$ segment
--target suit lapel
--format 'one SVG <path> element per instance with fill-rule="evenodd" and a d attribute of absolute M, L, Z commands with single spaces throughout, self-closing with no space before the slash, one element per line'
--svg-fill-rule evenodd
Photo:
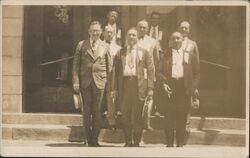
<path fill-rule="evenodd" d="M 87 40 L 86 47 L 87 53 L 94 59 L 95 59 L 93 51 L 91 47 L 90 40 L 91 39 Z"/>
<path fill-rule="evenodd" d="M 138 71 L 139 57 L 139 53 L 138 55 L 139 48 L 137 44 L 136 47 L 136 72 L 138 75 Z"/>
<path fill-rule="evenodd" d="M 103 46 L 101 42 L 99 41 L 98 45 L 95 51 L 93 50 L 94 51 L 94 55 L 92 56 L 94 56 L 94 60 L 95 60 L 99 57 L 100 53 L 103 53 L 99 51 L 103 50 L 101 49 Z"/>
<path fill-rule="evenodd" d="M 169 74 L 170 79 L 172 75 L 172 61 L 173 63 L 172 54 L 172 49 L 169 49 L 169 54 L 167 60 L 167 66 Z"/>
<path fill-rule="evenodd" d="M 121 58 L 123 69 L 124 70 L 126 62 L 126 58 L 127 48 L 126 46 L 125 48 L 121 50 Z"/>

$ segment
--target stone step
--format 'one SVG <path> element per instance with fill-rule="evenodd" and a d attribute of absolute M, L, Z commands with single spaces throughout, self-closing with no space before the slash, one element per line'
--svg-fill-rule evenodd
<path fill-rule="evenodd" d="M 18 124 L 4 124 L 2 132 L 3 132 L 3 139 L 22 140 L 53 140 L 68 141 L 72 141 L 81 142 L 84 134 L 81 126 L 54 125 L 40 125 Z M 246 134 L 244 130 L 236 130 L 228 129 L 224 130 L 220 129 L 208 129 L 198 130 L 192 128 L 187 144 L 213 145 L 238 146 L 245 146 L 245 138 Z M 106 129 L 102 129 L 98 139 L 102 142 L 113 143 L 124 143 L 123 131 L 120 129 L 114 130 Z M 165 138 L 164 131 L 160 130 L 148 131 L 144 130 L 142 139 L 143 143 L 148 144 L 165 144 Z"/>
<path fill-rule="evenodd" d="M 60 114 L 38 113 L 24 113 L 20 114 L 10 113 L 6 113 L 2 115 L 2 120 L 3 124 L 30 124 L 59 125 L 66 125 L 81 126 L 82 124 L 82 116 L 79 114 Z M 245 130 L 246 128 L 246 123 L 245 119 L 233 118 L 219 118 L 197 117 L 191 117 L 191 119 L 190 124 L 192 128 L 198 128 L 200 129 L 205 128 L 226 129 L 230 129 Z M 151 119 L 152 121 L 152 126 L 157 129 L 161 129 L 164 125 L 164 118 L 163 118 L 156 117 Z"/>

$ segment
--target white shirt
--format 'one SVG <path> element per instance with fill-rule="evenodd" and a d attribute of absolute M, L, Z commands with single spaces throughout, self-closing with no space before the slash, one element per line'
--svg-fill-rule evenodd
<path fill-rule="evenodd" d="M 184 77 L 184 65 L 183 67 L 184 60 L 183 62 L 184 58 L 184 54 L 182 49 L 180 48 L 178 51 L 174 49 L 172 49 L 172 78 L 177 78 L 175 79 L 182 78 Z"/>
<path fill-rule="evenodd" d="M 151 26 L 150 33 L 150 37 L 154 38 L 153 37 L 153 32 L 155 28 L 155 30 L 156 38 L 154 39 L 158 40 L 159 38 L 158 26 Z"/>
<path fill-rule="evenodd" d="M 126 56 L 126 61 L 124 70 L 123 75 L 124 76 L 136 76 L 136 46 L 133 46 L 131 52 L 129 52 L 130 48 L 128 45 Z M 129 56 L 132 55 L 133 57 L 133 63 L 134 67 L 132 68 L 130 68 L 128 62 L 129 64 Z"/>
<path fill-rule="evenodd" d="M 111 65 L 113 65 L 113 63 L 114 57 L 121 48 L 121 47 L 114 42 L 111 42 L 109 45 L 109 51 L 111 59 L 110 63 L 111 61 Z"/>
<path fill-rule="evenodd" d="M 117 37 L 117 27 L 115 22 L 113 25 L 112 25 L 108 23 L 108 26 L 111 26 L 114 30 L 114 34 L 115 34 L 112 39 L 113 42 L 115 42 Z"/>
<path fill-rule="evenodd" d="M 110 51 L 111 58 L 112 56 L 113 58 L 116 54 L 116 53 L 122 48 L 113 41 L 111 41 L 109 45 Z"/>
<path fill-rule="evenodd" d="M 143 48 L 147 50 L 152 56 L 153 54 L 154 48 L 156 47 L 157 41 L 151 37 L 147 35 L 146 34 L 143 38 L 138 40 L 138 45 Z"/>

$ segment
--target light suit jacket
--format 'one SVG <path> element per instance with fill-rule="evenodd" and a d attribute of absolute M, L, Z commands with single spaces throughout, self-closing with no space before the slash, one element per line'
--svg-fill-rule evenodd
<path fill-rule="evenodd" d="M 90 84 L 93 79 L 98 89 L 104 89 L 107 81 L 107 72 L 108 74 L 106 67 L 110 67 L 111 70 L 111 66 L 108 61 L 110 58 L 108 51 L 108 47 L 106 43 L 100 40 L 99 44 L 96 51 L 93 51 L 90 44 L 90 40 L 89 39 L 84 41 L 80 41 L 77 46 L 73 61 L 73 68 L 72 72 L 73 76 L 72 75 L 73 84 L 80 84 L 81 89 L 82 88 L 87 88 Z"/>

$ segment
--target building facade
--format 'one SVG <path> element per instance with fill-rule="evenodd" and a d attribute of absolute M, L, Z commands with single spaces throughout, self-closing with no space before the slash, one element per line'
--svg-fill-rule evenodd
<path fill-rule="evenodd" d="M 246 16 L 246 8 L 229 6 L 212 7 L 192 6 L 187 7 L 181 6 L 109 6 L 102 7 L 98 6 L 15 6 L 2 6 L 3 18 L 2 22 L 3 26 L 2 39 L 2 96 L 3 100 L 2 109 L 2 114 L 43 113 L 52 113 L 73 114 L 78 112 L 74 109 L 72 95 L 71 72 L 71 60 L 64 62 L 43 66 L 38 64 L 50 61 L 73 55 L 77 42 L 88 37 L 87 30 L 89 22 L 93 20 L 99 20 L 104 23 L 108 11 L 112 9 L 117 9 L 120 15 L 119 22 L 123 29 L 126 30 L 131 26 L 135 26 L 138 21 L 142 19 L 148 19 L 152 11 L 158 11 L 162 13 L 162 25 L 167 28 L 170 32 L 177 30 L 178 23 L 183 20 L 189 21 L 191 25 L 191 38 L 197 42 L 200 52 L 200 59 L 227 66 L 232 69 L 227 69 L 214 65 L 203 62 L 201 64 L 201 81 L 200 90 L 201 110 L 200 114 L 213 117 L 228 117 L 245 118 L 246 108 Z"/>

